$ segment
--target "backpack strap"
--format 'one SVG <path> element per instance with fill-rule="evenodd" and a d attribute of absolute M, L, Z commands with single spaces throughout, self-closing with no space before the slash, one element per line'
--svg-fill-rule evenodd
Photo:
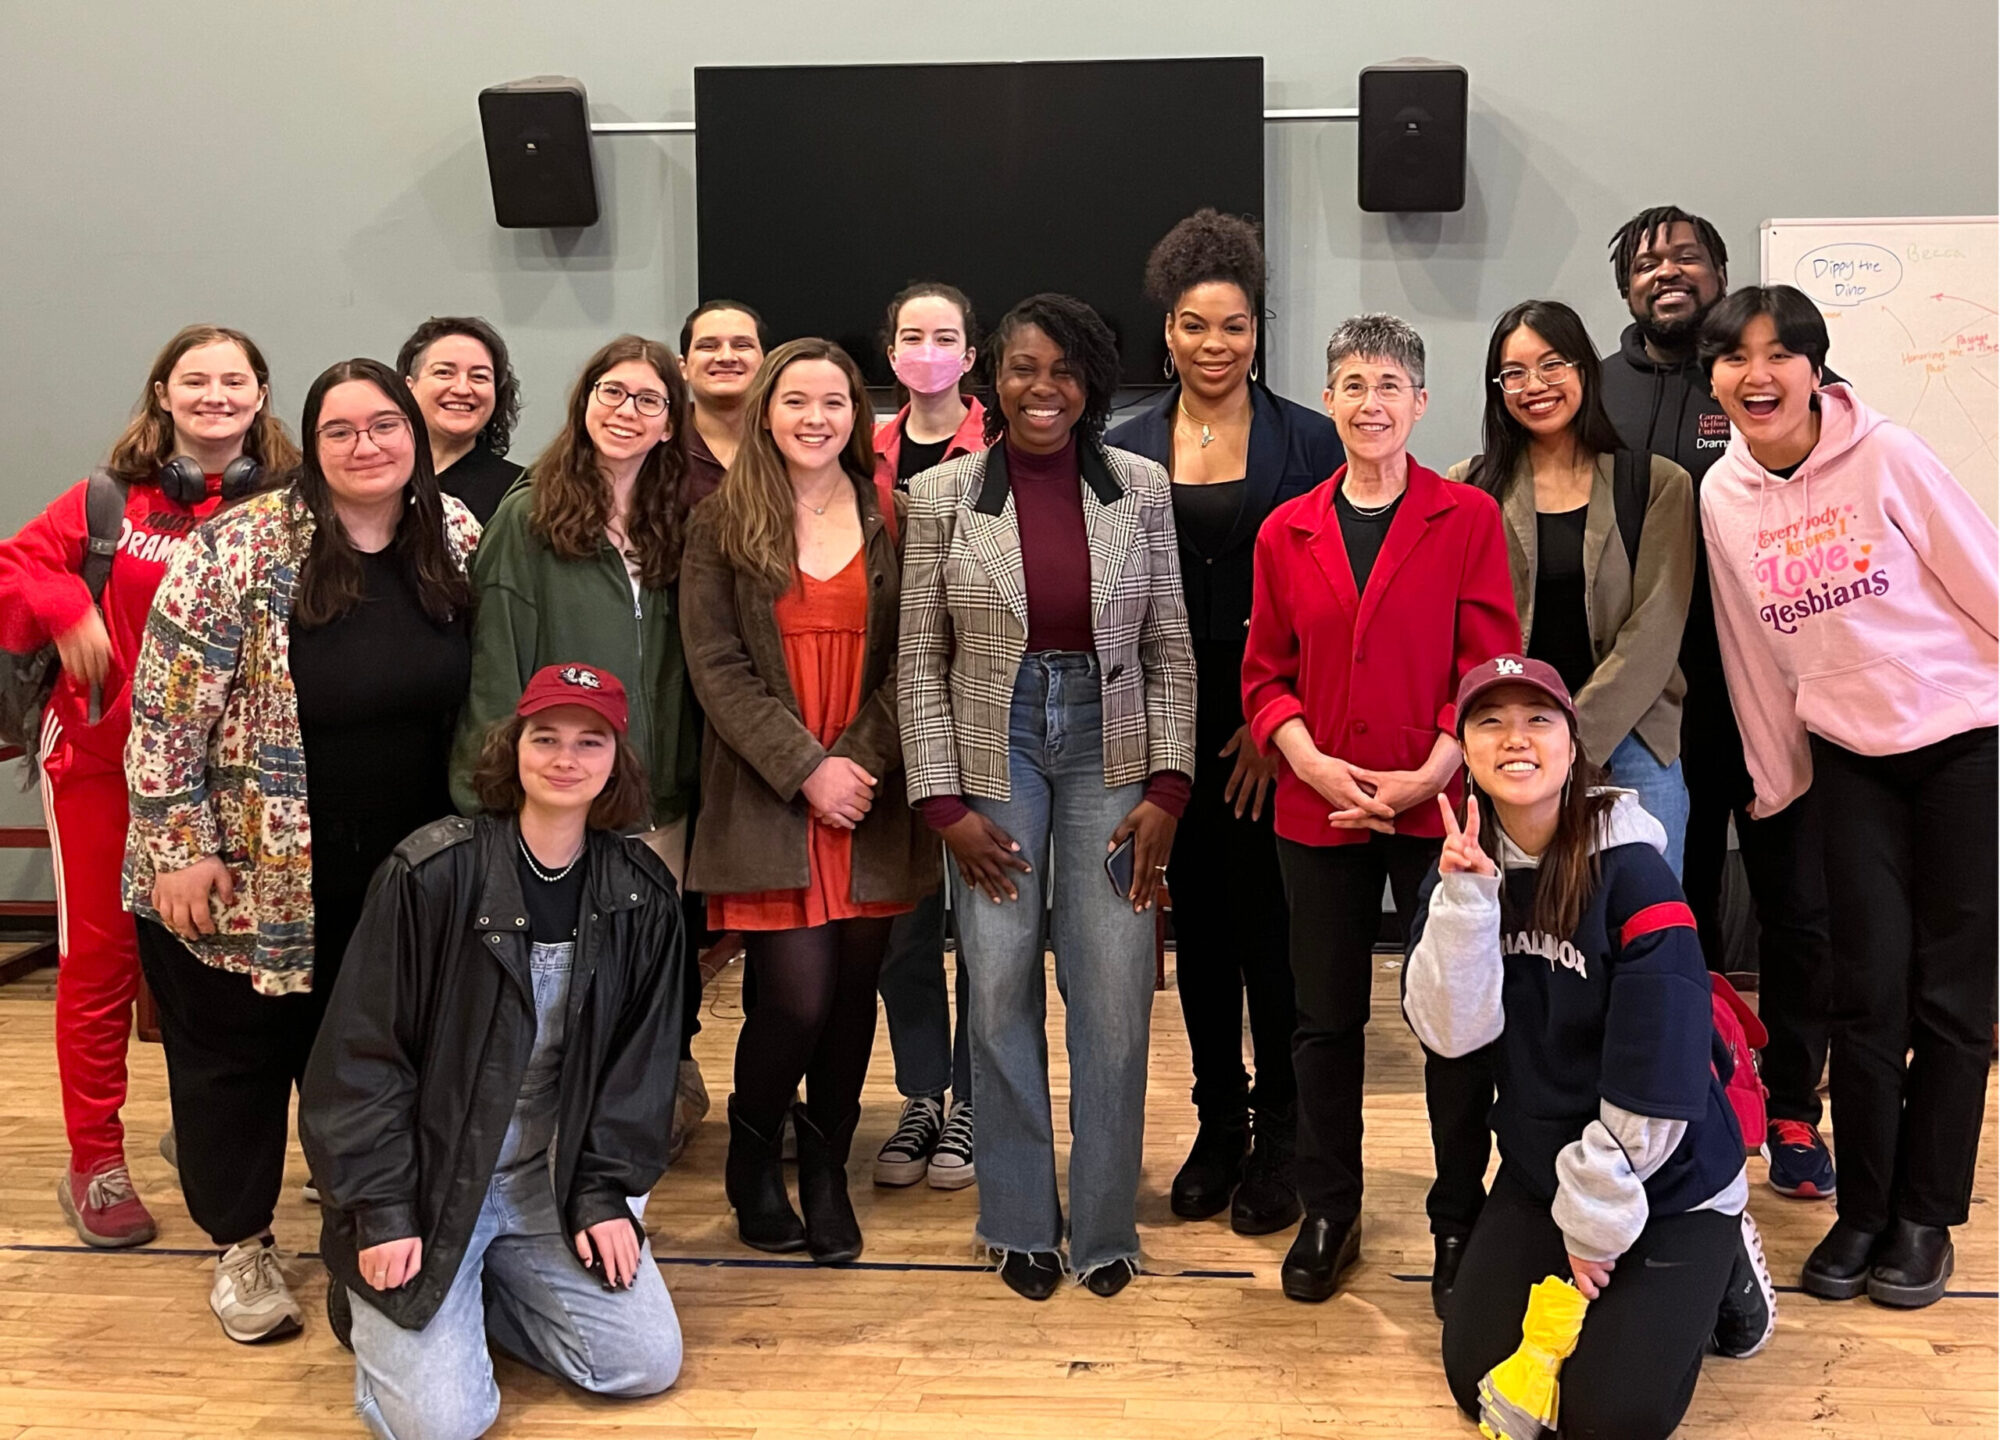
<path fill-rule="evenodd" d="M 1614 507 L 1617 526 L 1627 555 L 1629 566 L 1635 577 L 1646 510 L 1650 502 L 1650 455 L 1640 451 L 1621 449 L 1616 452 L 1614 464 Z"/>
<path fill-rule="evenodd" d="M 121 537 L 129 486 L 101 468 L 92 472 L 87 481 L 86 504 L 87 534 L 85 551 L 80 572 L 94 603 L 100 602 Z"/>

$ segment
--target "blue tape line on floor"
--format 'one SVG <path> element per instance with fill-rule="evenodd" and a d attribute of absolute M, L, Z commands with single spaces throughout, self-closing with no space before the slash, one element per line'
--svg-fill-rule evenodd
<path fill-rule="evenodd" d="M 922 1272 L 991 1274 L 995 1267 L 989 1264 L 933 1262 L 855 1262 L 834 1267 L 820 1266 L 810 1260 L 744 1257 L 655 1256 L 656 1264 L 706 1268 L 786 1269 L 803 1270 L 834 1269 L 894 1273 Z M 139 1256 L 187 1258 L 211 1258 L 216 1252 L 213 1248 L 171 1248 L 152 1246 L 128 1247 L 118 1251 L 80 1245 L 18 1244 L 0 1246 L 0 1250 L 12 1252 L 70 1254 L 127 1254 Z M 1192 1269 L 1180 1271 L 1149 1271 L 1144 1273 L 1164 1278 L 1221 1279 L 1247 1280 L 1256 1278 L 1253 1271 Z M 320 1260 L 319 1251 L 294 1252 L 300 1260 Z"/>

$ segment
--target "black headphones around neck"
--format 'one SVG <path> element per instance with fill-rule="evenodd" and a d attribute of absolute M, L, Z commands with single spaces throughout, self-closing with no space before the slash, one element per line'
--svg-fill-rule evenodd
<path fill-rule="evenodd" d="M 208 497 L 206 477 L 198 461 L 183 455 L 167 461 L 157 473 L 158 484 L 170 500 L 190 507 L 200 503 Z M 256 492 L 263 478 L 262 465 L 247 453 L 229 462 L 221 473 L 221 498 L 226 502 L 234 502 Z"/>

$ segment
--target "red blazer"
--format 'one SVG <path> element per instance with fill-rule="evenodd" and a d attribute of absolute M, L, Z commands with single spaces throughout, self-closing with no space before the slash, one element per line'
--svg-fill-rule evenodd
<path fill-rule="evenodd" d="M 1371 769 L 1414 770 L 1429 757 L 1438 732 L 1455 732 L 1455 694 L 1465 671 L 1520 644 L 1501 510 L 1491 496 L 1473 486 L 1450 483 L 1411 459 L 1405 493 L 1362 594 L 1358 594 L 1332 501 L 1346 466 L 1310 492 L 1276 508 L 1262 526 L 1256 545 L 1254 593 L 1242 677 L 1245 713 L 1258 746 L 1270 750 L 1272 735 L 1288 718 L 1301 717 L 1322 752 Z M 1278 835 L 1311 846 L 1359 843 L 1375 832 L 1329 826 L 1329 803 L 1281 765 L 1274 804 Z M 1397 833 L 1441 838 L 1443 824 L 1434 804 L 1425 803 L 1397 817 Z M 1459 801 L 1462 782 L 1455 776 L 1447 793 Z"/>

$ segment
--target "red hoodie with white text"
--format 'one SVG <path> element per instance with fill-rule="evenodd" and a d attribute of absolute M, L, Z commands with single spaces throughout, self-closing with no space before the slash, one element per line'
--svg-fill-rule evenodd
<path fill-rule="evenodd" d="M 170 499 L 156 483 L 130 485 L 118 544 L 101 602 L 111 646 L 111 665 L 102 687 L 101 720 L 89 723 L 89 685 L 65 672 L 58 680 L 48 708 L 64 740 L 112 768 L 120 768 L 130 721 L 130 676 L 153 598 L 179 541 L 218 507 L 221 477 L 210 475 L 205 499 L 191 508 Z M 92 598 L 80 572 L 87 543 L 86 480 L 73 486 L 11 538 L 0 542 L 0 646 L 15 653 L 30 653 L 76 625 L 89 610 Z"/>

